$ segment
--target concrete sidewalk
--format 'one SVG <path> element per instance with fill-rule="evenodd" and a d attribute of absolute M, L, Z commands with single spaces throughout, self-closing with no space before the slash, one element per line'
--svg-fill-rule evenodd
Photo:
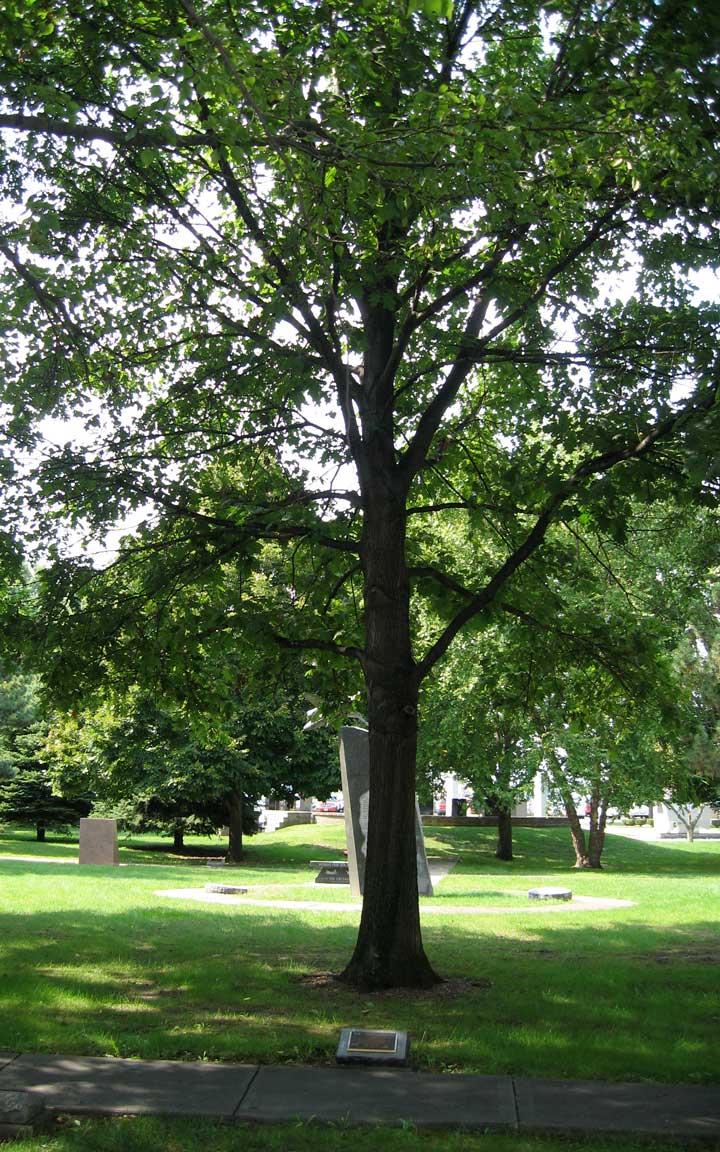
<path fill-rule="evenodd" d="M 720 1141 L 720 1085 L 613 1084 L 600 1082 L 533 1079 L 505 1076 L 441 1075 L 391 1069 L 364 1069 L 328 1066 L 262 1066 L 35 1055 L 0 1052 L 0 1122 L 30 1116 L 40 1102 L 47 1112 L 99 1115 L 130 1114 L 207 1117 L 225 1121 L 279 1122 L 300 1120 L 370 1125 L 406 1122 L 433 1129 L 515 1130 L 520 1132 L 641 1134 L 694 1140 Z"/>

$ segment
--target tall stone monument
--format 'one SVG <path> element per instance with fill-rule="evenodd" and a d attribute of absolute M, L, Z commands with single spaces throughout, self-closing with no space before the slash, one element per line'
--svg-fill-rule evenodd
<path fill-rule="evenodd" d="M 79 853 L 79 864 L 118 865 L 119 861 L 117 834 L 117 823 L 115 819 L 90 818 L 82 818 L 80 822 Z"/>
<path fill-rule="evenodd" d="M 345 726 L 340 729 L 340 759 L 351 892 L 355 897 L 363 894 L 367 842 L 369 801 L 369 739 L 367 731 L 357 727 Z M 418 890 L 420 895 L 433 896 L 433 891 L 425 848 L 419 806 L 416 798 L 416 843 Z"/>

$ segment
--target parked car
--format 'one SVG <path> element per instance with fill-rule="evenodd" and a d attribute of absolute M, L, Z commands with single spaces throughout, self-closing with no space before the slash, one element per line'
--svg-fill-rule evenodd
<path fill-rule="evenodd" d="M 332 799 L 322 801 L 316 801 L 313 805 L 313 811 L 324 813 L 342 813 L 344 810 L 344 806 L 342 802 Z"/>

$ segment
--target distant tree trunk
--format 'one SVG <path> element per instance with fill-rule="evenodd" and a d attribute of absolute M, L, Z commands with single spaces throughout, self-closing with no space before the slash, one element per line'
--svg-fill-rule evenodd
<path fill-rule="evenodd" d="M 561 791 L 564 808 L 569 822 L 570 830 L 575 856 L 575 869 L 590 868 L 590 863 L 585 835 L 573 798 L 569 790 L 563 789 Z"/>
<path fill-rule="evenodd" d="M 601 856 L 604 847 L 607 809 L 606 803 L 602 801 L 597 790 L 593 790 L 590 800 L 591 811 L 590 816 L 590 827 L 588 849 L 588 867 L 595 869 L 602 869 Z"/>
<path fill-rule="evenodd" d="M 227 863 L 238 863 L 242 861 L 243 855 L 243 796 L 241 791 L 233 794 L 227 805 L 228 817 L 228 848 L 226 857 Z"/>
<path fill-rule="evenodd" d="M 498 822 L 498 837 L 495 855 L 499 860 L 509 861 L 513 859 L 512 817 L 510 808 L 505 807 L 497 807 L 496 811 Z"/>
<path fill-rule="evenodd" d="M 688 843 L 694 843 L 694 836 L 696 828 L 705 809 L 705 805 L 700 806 L 697 810 L 697 813 L 693 819 L 694 805 L 689 805 L 676 807 L 666 802 L 668 809 L 676 815 L 683 826 L 686 834 L 686 839 Z"/>
<path fill-rule="evenodd" d="M 45 842 L 46 838 L 46 826 L 42 823 L 38 823 L 36 826 L 36 842 Z"/>
<path fill-rule="evenodd" d="M 183 821 L 178 821 L 174 823 L 173 832 L 173 847 L 175 851 L 182 851 L 184 848 L 184 825 Z"/>

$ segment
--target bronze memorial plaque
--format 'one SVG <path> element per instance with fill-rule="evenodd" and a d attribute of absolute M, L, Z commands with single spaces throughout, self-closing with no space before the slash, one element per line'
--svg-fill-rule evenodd
<path fill-rule="evenodd" d="M 348 1051 L 358 1053 L 392 1053 L 398 1050 L 398 1033 L 393 1031 L 385 1031 L 353 1029 L 350 1034 L 348 1045 Z"/>
<path fill-rule="evenodd" d="M 367 1029 L 360 1027 L 348 1027 L 342 1029 L 336 1055 L 337 1062 L 343 1064 L 388 1065 L 403 1067 L 407 1065 L 409 1045 L 408 1032 L 400 1030 L 383 1030 Z"/>

